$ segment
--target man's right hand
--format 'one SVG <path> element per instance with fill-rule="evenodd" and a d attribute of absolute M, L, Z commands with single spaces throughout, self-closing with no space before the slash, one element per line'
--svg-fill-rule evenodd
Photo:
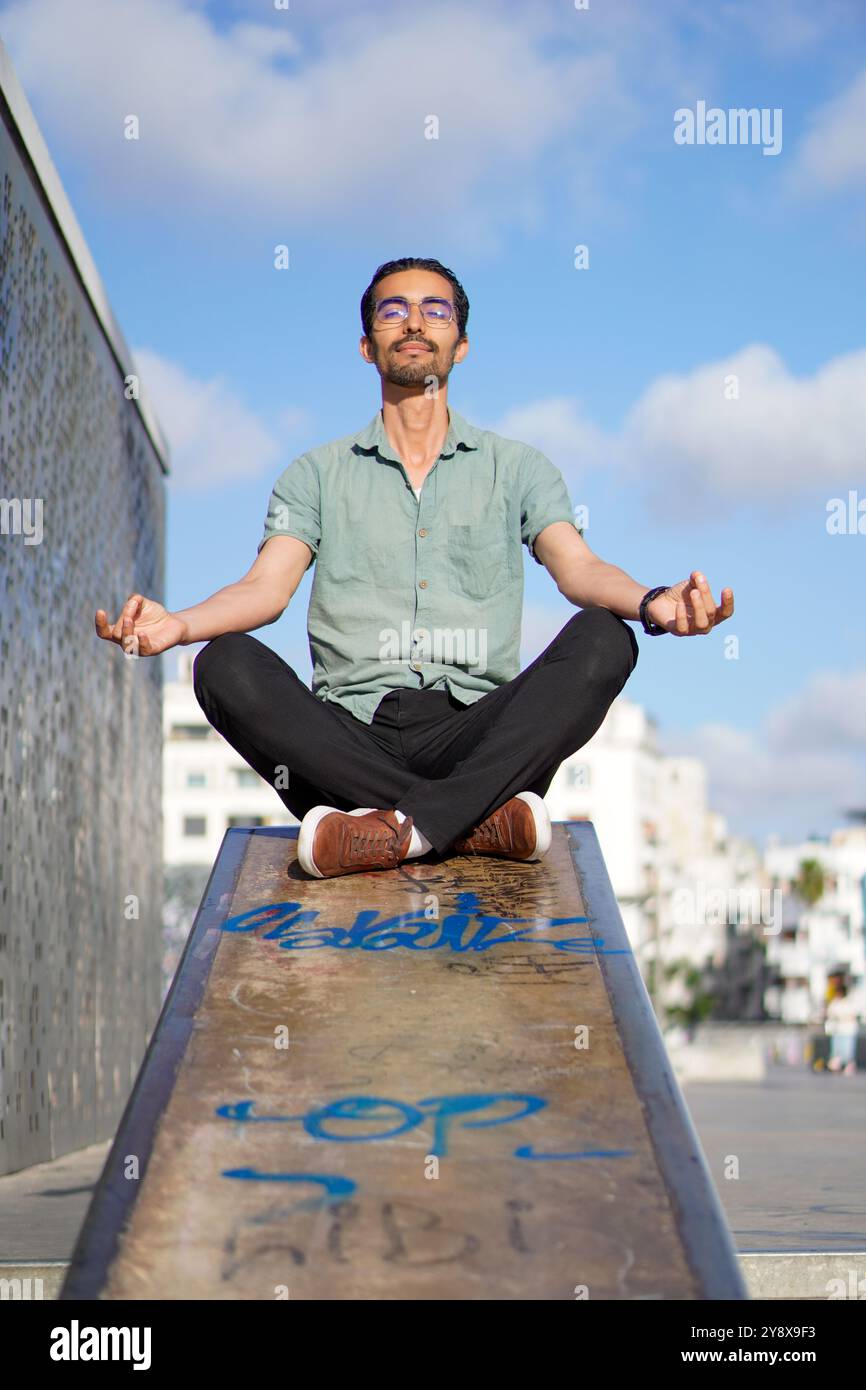
<path fill-rule="evenodd" d="M 104 610 L 97 610 L 95 617 L 96 632 L 103 639 L 120 645 L 125 654 L 144 656 L 155 655 L 183 642 L 187 632 L 186 624 L 180 617 L 168 612 L 160 603 L 134 593 L 127 601 L 119 618 L 114 624 L 110 623 Z"/>

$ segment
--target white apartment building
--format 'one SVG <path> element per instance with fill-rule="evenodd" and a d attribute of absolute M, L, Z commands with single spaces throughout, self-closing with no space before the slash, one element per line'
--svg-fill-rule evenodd
<path fill-rule="evenodd" d="M 662 757 L 658 769 L 660 820 L 663 827 L 658 874 L 659 929 L 668 958 L 717 959 L 724 948 L 728 927 L 762 927 L 762 915 L 773 906 L 768 900 L 768 882 L 757 846 L 731 833 L 723 816 L 709 809 L 706 767 L 697 757 Z"/>
<path fill-rule="evenodd" d="M 754 899 L 765 880 L 757 847 L 728 833 L 724 818 L 708 809 L 706 767 L 697 757 L 665 756 L 658 750 L 656 724 L 642 707 L 620 696 L 593 738 L 559 768 L 546 799 L 555 820 L 588 818 L 594 823 L 624 922 L 644 978 L 651 978 L 653 962 L 660 967 L 681 960 L 720 967 L 727 956 L 731 933 L 729 921 L 712 908 L 719 896 L 734 902 L 737 896 Z M 661 970 L 657 974 L 656 1002 L 669 1002 L 684 992 L 680 986 L 662 987 Z M 735 918 L 733 933 L 751 930 Z"/>
<path fill-rule="evenodd" d="M 860 1017 L 866 1020 L 866 951 L 864 925 L 866 917 L 866 826 L 855 825 L 834 830 L 827 839 L 808 839 L 797 844 L 769 844 L 764 861 L 774 885 L 781 890 L 785 907 L 783 933 L 769 939 L 768 958 L 779 980 L 768 993 L 768 1009 L 786 1023 L 820 1023 L 823 1019 L 828 976 L 843 970 L 847 975 L 851 993 L 860 1005 Z M 799 875 L 802 861 L 817 860 L 824 870 L 824 892 L 812 907 L 797 896 L 792 887 Z"/>
<path fill-rule="evenodd" d="M 658 750 L 655 724 L 640 706 L 621 696 L 615 700 L 598 732 L 579 750 L 560 766 L 545 798 L 554 821 L 585 819 L 593 821 L 630 940 L 640 959 L 655 939 L 655 896 L 657 884 L 658 805 Z"/>

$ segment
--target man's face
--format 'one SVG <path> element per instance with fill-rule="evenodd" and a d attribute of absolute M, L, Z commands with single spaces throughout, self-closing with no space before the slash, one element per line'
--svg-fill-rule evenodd
<path fill-rule="evenodd" d="M 431 297 L 447 300 L 453 309 L 454 297 L 451 282 L 435 272 L 413 269 L 388 275 L 378 282 L 374 291 L 376 303 L 396 296 L 410 301 L 408 317 L 390 324 L 382 323 L 374 316 L 370 337 L 361 338 L 361 351 L 366 360 L 375 364 L 383 379 L 399 386 L 425 385 L 431 378 L 442 380 L 448 377 L 455 361 L 461 361 L 468 350 L 468 340 L 464 339 L 458 346 L 458 328 L 456 312 L 448 324 L 431 323 L 424 318 L 418 301 Z"/>

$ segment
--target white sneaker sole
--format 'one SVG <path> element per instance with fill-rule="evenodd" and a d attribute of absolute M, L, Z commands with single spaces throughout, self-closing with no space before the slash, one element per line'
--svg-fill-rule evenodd
<path fill-rule="evenodd" d="M 325 805 L 321 805 L 313 808 L 306 814 L 301 823 L 298 838 L 298 860 L 306 873 L 317 878 L 325 877 L 316 866 L 312 850 L 317 828 L 324 817 L 335 812 L 355 816 L 363 815 L 377 808 L 359 808 L 347 813 L 339 811 L 339 808 Z"/>
<path fill-rule="evenodd" d="M 522 792 L 517 794 L 517 799 L 523 800 L 530 808 L 532 812 L 536 831 L 536 848 L 531 858 L 539 858 L 544 856 L 549 850 L 552 840 L 552 828 L 549 812 L 542 798 L 533 792 Z"/>

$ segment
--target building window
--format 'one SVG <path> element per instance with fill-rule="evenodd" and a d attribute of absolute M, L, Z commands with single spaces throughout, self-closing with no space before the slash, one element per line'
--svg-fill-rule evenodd
<path fill-rule="evenodd" d="M 183 823 L 183 834 L 187 837 L 204 836 L 206 833 L 206 817 L 198 816 L 185 816 Z"/>
<path fill-rule="evenodd" d="M 207 737 L 211 732 L 211 726 L 205 722 L 200 724 L 173 724 L 171 727 L 171 737 L 175 738 L 192 739 L 202 739 Z"/>
<path fill-rule="evenodd" d="M 567 785 L 572 788 L 585 788 L 590 786 L 590 768 L 588 764 L 584 763 L 577 763 L 575 764 L 568 764 L 566 773 Z"/>
<path fill-rule="evenodd" d="M 262 780 L 254 769 L 248 768 L 235 768 L 233 771 L 237 786 L 250 787 L 257 786 Z"/>
<path fill-rule="evenodd" d="M 188 771 L 186 777 L 186 786 L 198 788 L 206 786 L 206 774 L 201 771 Z"/>
<path fill-rule="evenodd" d="M 227 822 L 228 828 L 238 828 L 261 827 L 267 825 L 267 819 L 262 816 L 238 815 L 228 817 Z"/>

